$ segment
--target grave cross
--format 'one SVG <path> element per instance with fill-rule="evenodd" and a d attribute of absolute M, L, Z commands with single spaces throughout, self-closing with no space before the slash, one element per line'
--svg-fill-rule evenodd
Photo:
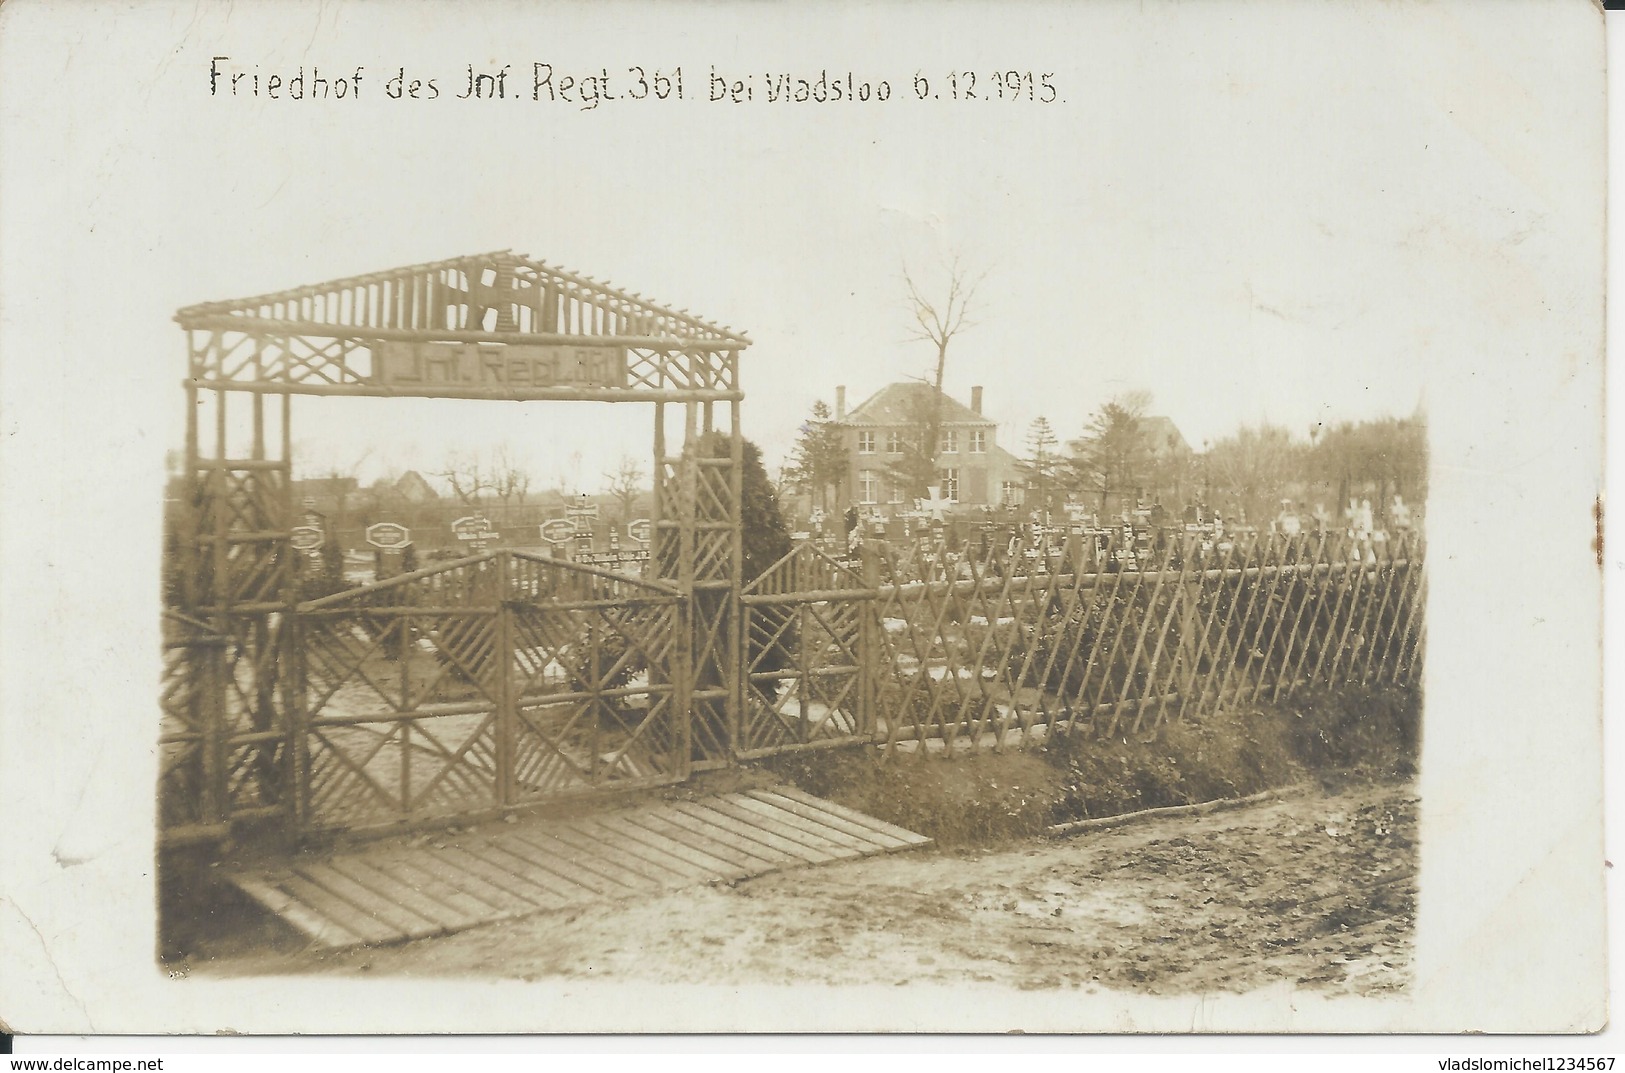
<path fill-rule="evenodd" d="M 942 497 L 940 485 L 932 485 L 927 488 L 928 498 L 915 500 L 917 509 L 929 515 L 932 521 L 939 523 L 944 520 L 944 511 L 951 501 Z"/>

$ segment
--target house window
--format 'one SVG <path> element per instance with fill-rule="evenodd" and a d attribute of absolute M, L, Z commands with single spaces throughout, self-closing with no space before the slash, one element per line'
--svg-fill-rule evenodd
<path fill-rule="evenodd" d="M 870 454 L 875 453 L 876 447 L 876 434 L 872 431 L 860 431 L 857 436 L 858 448 L 858 452 L 864 454 Z"/>
<path fill-rule="evenodd" d="M 974 429 L 969 431 L 969 451 L 972 453 L 985 453 L 987 448 L 986 445 L 986 429 Z"/>
<path fill-rule="evenodd" d="M 889 431 L 886 436 L 886 452 L 889 454 L 899 454 L 903 452 L 904 448 L 904 440 L 901 432 L 897 431 Z"/>
<path fill-rule="evenodd" d="M 894 505 L 902 504 L 905 500 L 903 485 L 893 481 L 890 486 L 890 493 L 889 502 Z"/>
<path fill-rule="evenodd" d="M 953 429 L 943 429 L 941 435 L 939 453 L 957 453 L 959 449 L 958 431 Z"/>
<path fill-rule="evenodd" d="M 1024 494 L 1024 489 L 1021 483 L 1013 481 L 1004 481 L 1001 485 L 1001 501 L 1006 506 L 1019 506 L 1023 502 Z"/>
<path fill-rule="evenodd" d="M 960 472 L 958 468 L 949 468 L 939 471 L 942 498 L 951 501 L 957 501 L 959 497 L 959 476 Z"/>
<path fill-rule="evenodd" d="M 865 505 L 872 505 L 877 504 L 880 490 L 880 483 L 876 472 L 871 470 L 861 470 L 859 474 L 858 481 L 860 497 L 860 502 Z"/>

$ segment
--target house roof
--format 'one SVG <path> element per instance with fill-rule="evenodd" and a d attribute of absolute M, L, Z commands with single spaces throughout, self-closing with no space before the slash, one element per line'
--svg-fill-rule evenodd
<path fill-rule="evenodd" d="M 856 426 L 896 426 L 913 424 L 919 421 L 922 409 L 937 391 L 929 384 L 905 381 L 887 385 L 849 412 L 839 423 Z M 995 426 L 997 422 L 974 411 L 942 392 L 942 425 L 978 425 Z"/>
<path fill-rule="evenodd" d="M 1192 451 L 1188 443 L 1172 420 L 1166 416 L 1150 415 L 1141 418 L 1141 429 L 1153 451 L 1160 453 L 1166 451 L 1172 453 Z"/>
<path fill-rule="evenodd" d="M 399 491 L 405 492 L 409 489 L 420 491 L 431 497 L 438 498 L 439 494 L 417 470 L 408 470 L 395 481 L 393 487 Z"/>
<path fill-rule="evenodd" d="M 689 341 L 750 342 L 746 335 L 589 277 L 512 251 L 502 250 L 407 266 L 249 297 L 198 304 L 180 310 L 174 319 L 186 328 L 220 327 L 223 319 L 229 330 L 246 330 L 254 324 L 345 328 L 345 336 L 370 328 L 428 332 L 461 331 L 556 335 L 614 335 Z"/>

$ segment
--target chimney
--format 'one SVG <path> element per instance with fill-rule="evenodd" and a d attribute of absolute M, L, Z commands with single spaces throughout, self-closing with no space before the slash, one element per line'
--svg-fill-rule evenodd
<path fill-rule="evenodd" d="M 973 386 L 971 390 L 971 398 L 970 407 L 973 412 L 978 415 L 982 414 L 983 386 Z"/>
<path fill-rule="evenodd" d="M 846 414 L 846 388 L 843 384 L 836 387 L 835 404 L 835 420 L 844 420 Z"/>

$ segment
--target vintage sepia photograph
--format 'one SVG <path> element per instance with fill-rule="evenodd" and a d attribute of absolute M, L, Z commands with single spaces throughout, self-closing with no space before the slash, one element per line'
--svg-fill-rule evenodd
<path fill-rule="evenodd" d="M 75 416 L 111 469 L 40 509 L 136 535 L 93 560 L 5 543 L 9 614 L 47 577 L 94 562 L 113 589 L 7 641 L 7 742 L 96 743 L 68 825 L 25 836 L 14 902 L 138 914 L 116 947 L 170 1012 L 71 997 L 63 1021 L 166 1031 L 1328 1031 L 1594 1031 L 1606 1023 L 1601 890 L 1602 17 L 1590 4 L 1217 3 L 491 6 L 473 21 L 442 5 L 157 5 L 109 16 L 125 86 L 63 84 L 70 133 L 130 121 L 94 171 L 63 179 L 78 250 L 114 249 L 131 281 L 69 335 L 97 341 L 95 401 Z M 108 636 L 106 669 L 33 657 L 81 615 Z M 55 49 L 92 10 L 23 4 L 10 28 Z M 77 678 L 103 714 L 88 737 L 41 697 Z M 41 372 L 15 373 L 9 397 L 57 398 Z M 49 277 L 84 300 L 107 284 L 78 268 Z M 28 917 L 44 952 L 70 941 Z M 1525 940 L 1554 959 L 1531 970 Z"/>
<path fill-rule="evenodd" d="M 1250 410 L 1201 414 L 1214 434 L 1194 448 L 1147 388 L 1128 388 L 1082 411 L 1082 395 L 999 376 L 994 397 L 1041 412 L 1023 427 L 998 419 L 980 383 L 960 402 L 943 384 L 984 375 L 972 332 L 1035 314 L 953 261 L 931 287 L 906 266 L 866 288 L 895 291 L 897 353 L 921 373 L 825 402 L 808 376 L 800 427 L 750 434 L 750 336 L 531 257 L 501 251 L 184 308 L 186 437 L 166 499 L 161 884 L 165 958 L 254 969 L 615 973 L 664 980 L 970 978 L 1024 987 L 1243 988 L 1272 980 L 1359 993 L 1404 988 L 1410 973 L 1425 626 L 1426 414 L 1420 396 L 1407 412 L 1338 417 L 1334 400 L 1301 432 Z M 375 439 L 361 456 L 298 457 L 306 397 L 359 407 L 408 398 L 476 400 L 525 410 L 514 442 L 458 429 L 438 457 Z M 635 405 L 650 426 L 600 473 L 572 441 L 545 435 L 551 410 Z"/>

